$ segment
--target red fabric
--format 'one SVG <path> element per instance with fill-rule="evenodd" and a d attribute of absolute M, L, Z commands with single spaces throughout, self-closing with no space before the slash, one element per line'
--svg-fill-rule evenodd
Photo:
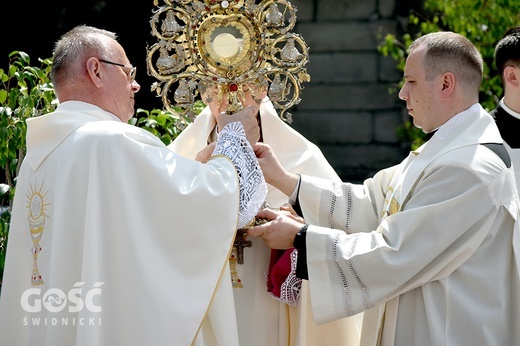
<path fill-rule="evenodd" d="M 280 298 L 281 286 L 285 281 L 291 272 L 291 254 L 294 249 L 293 248 L 285 250 L 277 250 L 273 249 L 271 250 L 269 267 L 267 275 L 267 290 L 276 297 Z"/>

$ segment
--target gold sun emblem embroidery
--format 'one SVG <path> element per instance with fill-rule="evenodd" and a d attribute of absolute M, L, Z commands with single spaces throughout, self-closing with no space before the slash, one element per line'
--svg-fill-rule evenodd
<path fill-rule="evenodd" d="M 33 245 L 31 249 L 34 259 L 33 266 L 33 270 L 31 278 L 31 282 L 32 286 L 42 285 L 44 282 L 38 270 L 38 256 L 42 249 L 40 245 L 40 241 L 44 231 L 46 219 L 48 217 L 45 212 L 45 209 L 48 204 L 45 201 L 46 192 L 43 192 L 43 183 L 38 187 L 34 187 L 30 184 L 30 193 L 27 195 L 28 201 L 27 207 L 28 211 L 27 217 L 32 241 Z"/>
<path fill-rule="evenodd" d="M 389 212 L 388 210 L 389 215 L 392 215 L 396 213 L 399 209 L 399 204 L 397 200 L 393 197 L 392 198 L 389 205 Z"/>
<path fill-rule="evenodd" d="M 383 218 L 385 218 L 398 212 L 400 209 L 399 199 L 400 195 L 400 186 L 395 190 L 391 187 L 389 188 L 387 198 L 385 202 L 386 206 L 386 207 L 383 211 Z"/>

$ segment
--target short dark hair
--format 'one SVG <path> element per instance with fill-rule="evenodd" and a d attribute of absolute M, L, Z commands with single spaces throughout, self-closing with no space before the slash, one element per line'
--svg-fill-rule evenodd
<path fill-rule="evenodd" d="M 494 59 L 496 68 L 499 73 L 500 77 L 503 78 L 503 73 L 505 68 L 508 64 L 512 64 L 520 67 L 520 26 L 518 26 L 508 30 L 497 44 L 495 48 Z"/>
<path fill-rule="evenodd" d="M 426 76 L 426 80 L 431 80 L 445 72 L 451 72 L 462 82 L 468 87 L 478 93 L 483 77 L 483 59 L 480 53 L 474 44 L 465 37 L 457 33 L 446 31 L 440 31 L 427 34 L 416 39 L 410 46 L 408 50 L 409 53 L 422 46 L 426 48 L 423 64 L 425 68 Z"/>

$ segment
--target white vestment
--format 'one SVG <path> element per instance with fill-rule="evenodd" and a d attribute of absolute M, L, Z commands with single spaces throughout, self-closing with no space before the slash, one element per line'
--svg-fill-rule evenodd
<path fill-rule="evenodd" d="M 480 143 L 502 143 L 501 138 L 492 117 L 477 104 L 445 123 L 427 143 L 397 166 L 381 171 L 362 185 L 340 184 L 303 176 L 300 189 L 301 209 L 315 212 L 325 218 L 333 217 L 336 225 L 343 225 L 347 233 L 314 226 L 308 228 L 306 239 L 309 280 L 313 313 L 319 322 L 326 322 L 365 311 L 361 345 L 520 345 L 519 224 L 519 203 L 513 171 L 496 154 Z"/>
<path fill-rule="evenodd" d="M 232 290 L 228 282 L 228 261 L 240 213 L 252 219 L 264 200 L 266 191 L 265 181 L 254 188 L 248 197 L 253 197 L 257 191 L 260 199 L 245 207 L 250 210 L 244 214 L 242 192 L 244 179 L 237 177 L 236 162 L 218 154 L 206 164 L 187 159 L 170 151 L 159 139 L 143 129 L 114 120 L 114 116 L 93 105 L 76 101 L 61 103 L 55 112 L 28 120 L 27 151 L 16 186 L 0 305 L 0 342 L 4 345 L 87 345 L 192 345 L 199 330 L 221 327 L 209 324 L 206 317 L 211 303 L 219 304 L 219 299 L 232 299 Z M 243 144 L 246 139 L 242 126 L 232 122 L 243 131 L 224 135 L 240 135 L 240 142 L 234 140 L 227 142 L 250 151 L 233 151 L 234 156 L 256 163 L 257 167 L 252 171 L 248 165 L 240 166 L 241 172 L 255 181 L 263 177 L 251 147 Z M 225 331 L 215 330 L 210 332 L 216 335 L 230 333 L 229 345 L 237 344 L 236 325 L 228 324 Z M 222 304 L 212 309 L 223 308 L 223 316 L 228 312 Z"/>
<path fill-rule="evenodd" d="M 244 287 L 234 289 L 235 305 L 241 346 L 299 346 L 358 345 L 361 331 L 362 313 L 352 317 L 345 318 L 318 326 L 315 322 L 311 313 L 307 282 L 303 280 L 299 305 L 294 307 L 280 302 L 267 293 L 265 273 L 269 264 L 270 249 L 260 237 L 251 239 L 252 247 L 244 249 L 244 264 L 238 267 L 238 274 L 242 281 Z M 334 170 L 326 160 L 319 148 L 281 120 L 269 99 L 265 98 L 260 107 L 260 118 L 263 141 L 270 145 L 284 167 L 294 173 L 330 179 L 337 182 L 341 181 Z M 199 115 L 168 147 L 181 155 L 192 158 L 210 142 L 217 122 L 207 106 Z M 288 202 L 288 197 L 272 186 L 268 185 L 267 201 L 271 207 L 278 207 Z M 304 213 L 304 218 L 309 222 L 314 223 L 318 222 L 312 215 Z M 324 220 L 322 226 L 330 226 L 329 220 Z"/>

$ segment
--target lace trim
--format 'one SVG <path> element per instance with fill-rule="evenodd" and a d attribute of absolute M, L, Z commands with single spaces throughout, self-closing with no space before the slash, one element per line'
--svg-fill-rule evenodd
<path fill-rule="evenodd" d="M 242 228 L 248 224 L 256 215 L 262 206 L 265 200 L 267 192 L 267 186 L 262 172 L 252 148 L 247 140 L 242 124 L 239 122 L 233 122 L 226 125 L 223 130 L 219 133 L 215 149 L 212 155 L 223 155 L 227 157 L 232 161 L 236 168 L 239 180 L 240 192 L 240 201 L 238 223 L 238 229 Z"/>
<path fill-rule="evenodd" d="M 272 297 L 281 302 L 287 304 L 291 306 L 297 306 L 300 300 L 302 280 L 296 276 L 296 269 L 298 253 L 297 249 L 293 249 L 290 255 L 291 269 L 289 274 L 280 287 L 280 297 L 270 291 L 269 293 Z M 264 275 L 267 282 L 267 278 L 269 274 L 269 270 L 267 270 Z"/>
<path fill-rule="evenodd" d="M 296 269 L 298 250 L 294 249 L 291 254 L 291 271 L 287 278 L 281 286 L 280 296 L 280 300 L 291 306 L 295 306 L 299 303 L 302 281 L 303 280 L 296 277 Z"/>

